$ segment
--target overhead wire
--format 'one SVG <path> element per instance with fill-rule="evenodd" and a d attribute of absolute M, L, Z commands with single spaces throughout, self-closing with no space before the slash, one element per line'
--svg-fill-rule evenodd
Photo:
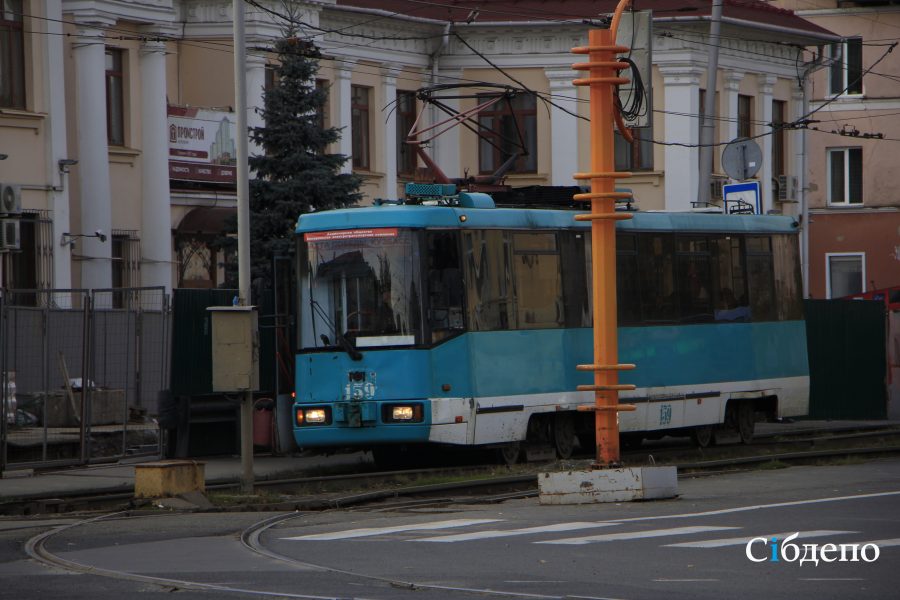
<path fill-rule="evenodd" d="M 233 53 L 233 44 L 211 40 L 187 40 L 182 37 L 159 35 L 142 36 L 136 35 L 131 30 L 109 27 L 104 30 L 122 32 L 121 36 L 112 36 L 111 39 L 142 41 L 154 40 L 175 42 L 189 46 L 229 53 Z M 454 32 L 455 37 L 473 52 L 484 60 L 493 68 L 515 82 L 525 91 L 533 94 L 545 102 L 583 120 L 589 119 L 551 102 L 554 95 L 535 92 L 511 76 L 470 45 L 458 32 Z M 373 42 L 378 41 L 428 40 L 442 37 L 443 33 L 432 36 L 369 36 L 350 33 L 346 35 L 368 39 Z M 867 74 L 881 75 L 893 80 L 900 79 L 894 76 L 874 72 L 873 68 L 885 58 L 896 47 L 897 41 L 889 44 L 885 53 L 868 68 L 861 73 L 860 77 Z M 312 25 L 295 19 L 298 25 L 319 31 L 323 35 L 331 33 L 341 34 L 353 27 L 360 26 L 365 23 L 349 25 L 340 29 L 328 29 Z M 799 119 L 783 126 L 796 126 L 798 122 L 808 120 L 809 116 L 821 110 L 840 96 L 839 94 L 821 104 Z M 244 0 L 249 4 L 276 17 L 289 21 L 292 19 L 262 5 L 255 0 Z M 435 6 L 459 9 L 458 5 L 447 4 L 425 0 L 403 0 L 406 2 L 426 6 Z M 78 25 L 69 21 L 24 13 L 19 13 L 27 17 L 71 25 Z M 472 84 L 476 89 L 479 84 L 486 84 L 487 82 L 459 77 L 445 76 L 444 78 Z M 544 20 L 571 24 L 571 21 L 528 13 L 519 13 L 518 16 L 540 17 Z M 700 144 L 686 144 L 653 140 L 644 140 L 661 145 L 674 145 L 690 147 L 700 147 Z M 270 56 L 273 49 L 253 47 L 251 51 L 257 52 L 259 56 Z M 680 38 L 671 34 L 672 39 L 678 39 L 687 43 L 710 45 L 710 42 Z M 694 116 L 688 113 L 651 109 L 656 112 Z M 631 103 L 626 108 L 627 114 L 633 114 L 633 110 L 641 103 Z M 372 22 L 390 17 L 400 13 L 393 13 L 393 15 L 381 15 L 366 22 Z M 408 81 L 421 83 L 421 78 L 410 77 L 400 78 Z M 784 60 L 764 53 L 757 53 L 765 56 L 769 59 Z M 508 15 L 506 11 L 481 10 L 485 12 L 495 12 Z M 633 77 L 639 77 L 638 71 L 632 67 Z M 774 131 L 752 136 L 755 138 L 770 134 Z M 30 32 L 29 33 L 50 35 L 50 32 Z M 69 33 L 52 33 L 56 35 L 73 36 Z M 724 143 L 715 143 L 711 146 L 720 146 Z M 877 46 L 881 44 L 872 43 L 867 45 Z M 718 118 L 718 120 L 731 120 L 728 118 Z M 849 84 L 842 93 L 850 88 Z M 723 39 L 729 36 L 718 36 Z"/>

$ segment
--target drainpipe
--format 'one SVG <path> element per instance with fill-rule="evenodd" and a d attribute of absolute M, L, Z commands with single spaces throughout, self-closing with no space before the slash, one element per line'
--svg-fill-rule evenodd
<path fill-rule="evenodd" d="M 801 151 L 799 164 L 798 185 L 800 209 L 800 244 L 803 299 L 809 299 L 809 211 L 807 193 L 807 151 L 808 129 L 804 126 L 801 137 Z M 801 80 L 802 92 L 802 114 L 805 120 L 809 112 L 809 89 L 810 77 L 813 72 L 824 66 L 825 60 L 824 46 L 819 46 L 818 56 L 804 66 Z"/>

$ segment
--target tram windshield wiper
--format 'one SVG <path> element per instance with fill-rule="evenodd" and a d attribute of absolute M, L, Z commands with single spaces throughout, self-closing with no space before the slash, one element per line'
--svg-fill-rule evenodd
<path fill-rule="evenodd" d="M 315 300 L 310 297 L 310 306 L 314 313 L 313 322 L 315 321 L 315 315 L 318 315 L 331 329 L 335 337 L 336 345 L 332 345 L 329 337 L 325 334 L 321 334 L 319 337 L 325 347 L 338 347 L 344 350 L 354 362 L 363 359 L 363 354 L 357 349 L 353 343 L 340 332 L 323 307 Z"/>

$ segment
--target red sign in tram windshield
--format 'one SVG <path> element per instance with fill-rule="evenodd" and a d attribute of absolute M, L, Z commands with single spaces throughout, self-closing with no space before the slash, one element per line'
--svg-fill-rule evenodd
<path fill-rule="evenodd" d="M 398 228 L 369 228 L 365 229 L 341 230 L 318 232 L 304 233 L 304 240 L 307 242 L 314 242 L 355 239 L 388 238 L 397 237 L 398 233 Z"/>

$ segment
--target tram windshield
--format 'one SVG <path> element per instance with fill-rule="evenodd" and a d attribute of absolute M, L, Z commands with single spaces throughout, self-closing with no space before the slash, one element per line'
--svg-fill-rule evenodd
<path fill-rule="evenodd" d="M 422 343 L 422 299 L 419 236 L 411 231 L 394 228 L 370 228 L 306 233 L 300 245 L 300 346 L 304 348 L 341 347 L 350 342 L 351 348 L 416 345 Z"/>

